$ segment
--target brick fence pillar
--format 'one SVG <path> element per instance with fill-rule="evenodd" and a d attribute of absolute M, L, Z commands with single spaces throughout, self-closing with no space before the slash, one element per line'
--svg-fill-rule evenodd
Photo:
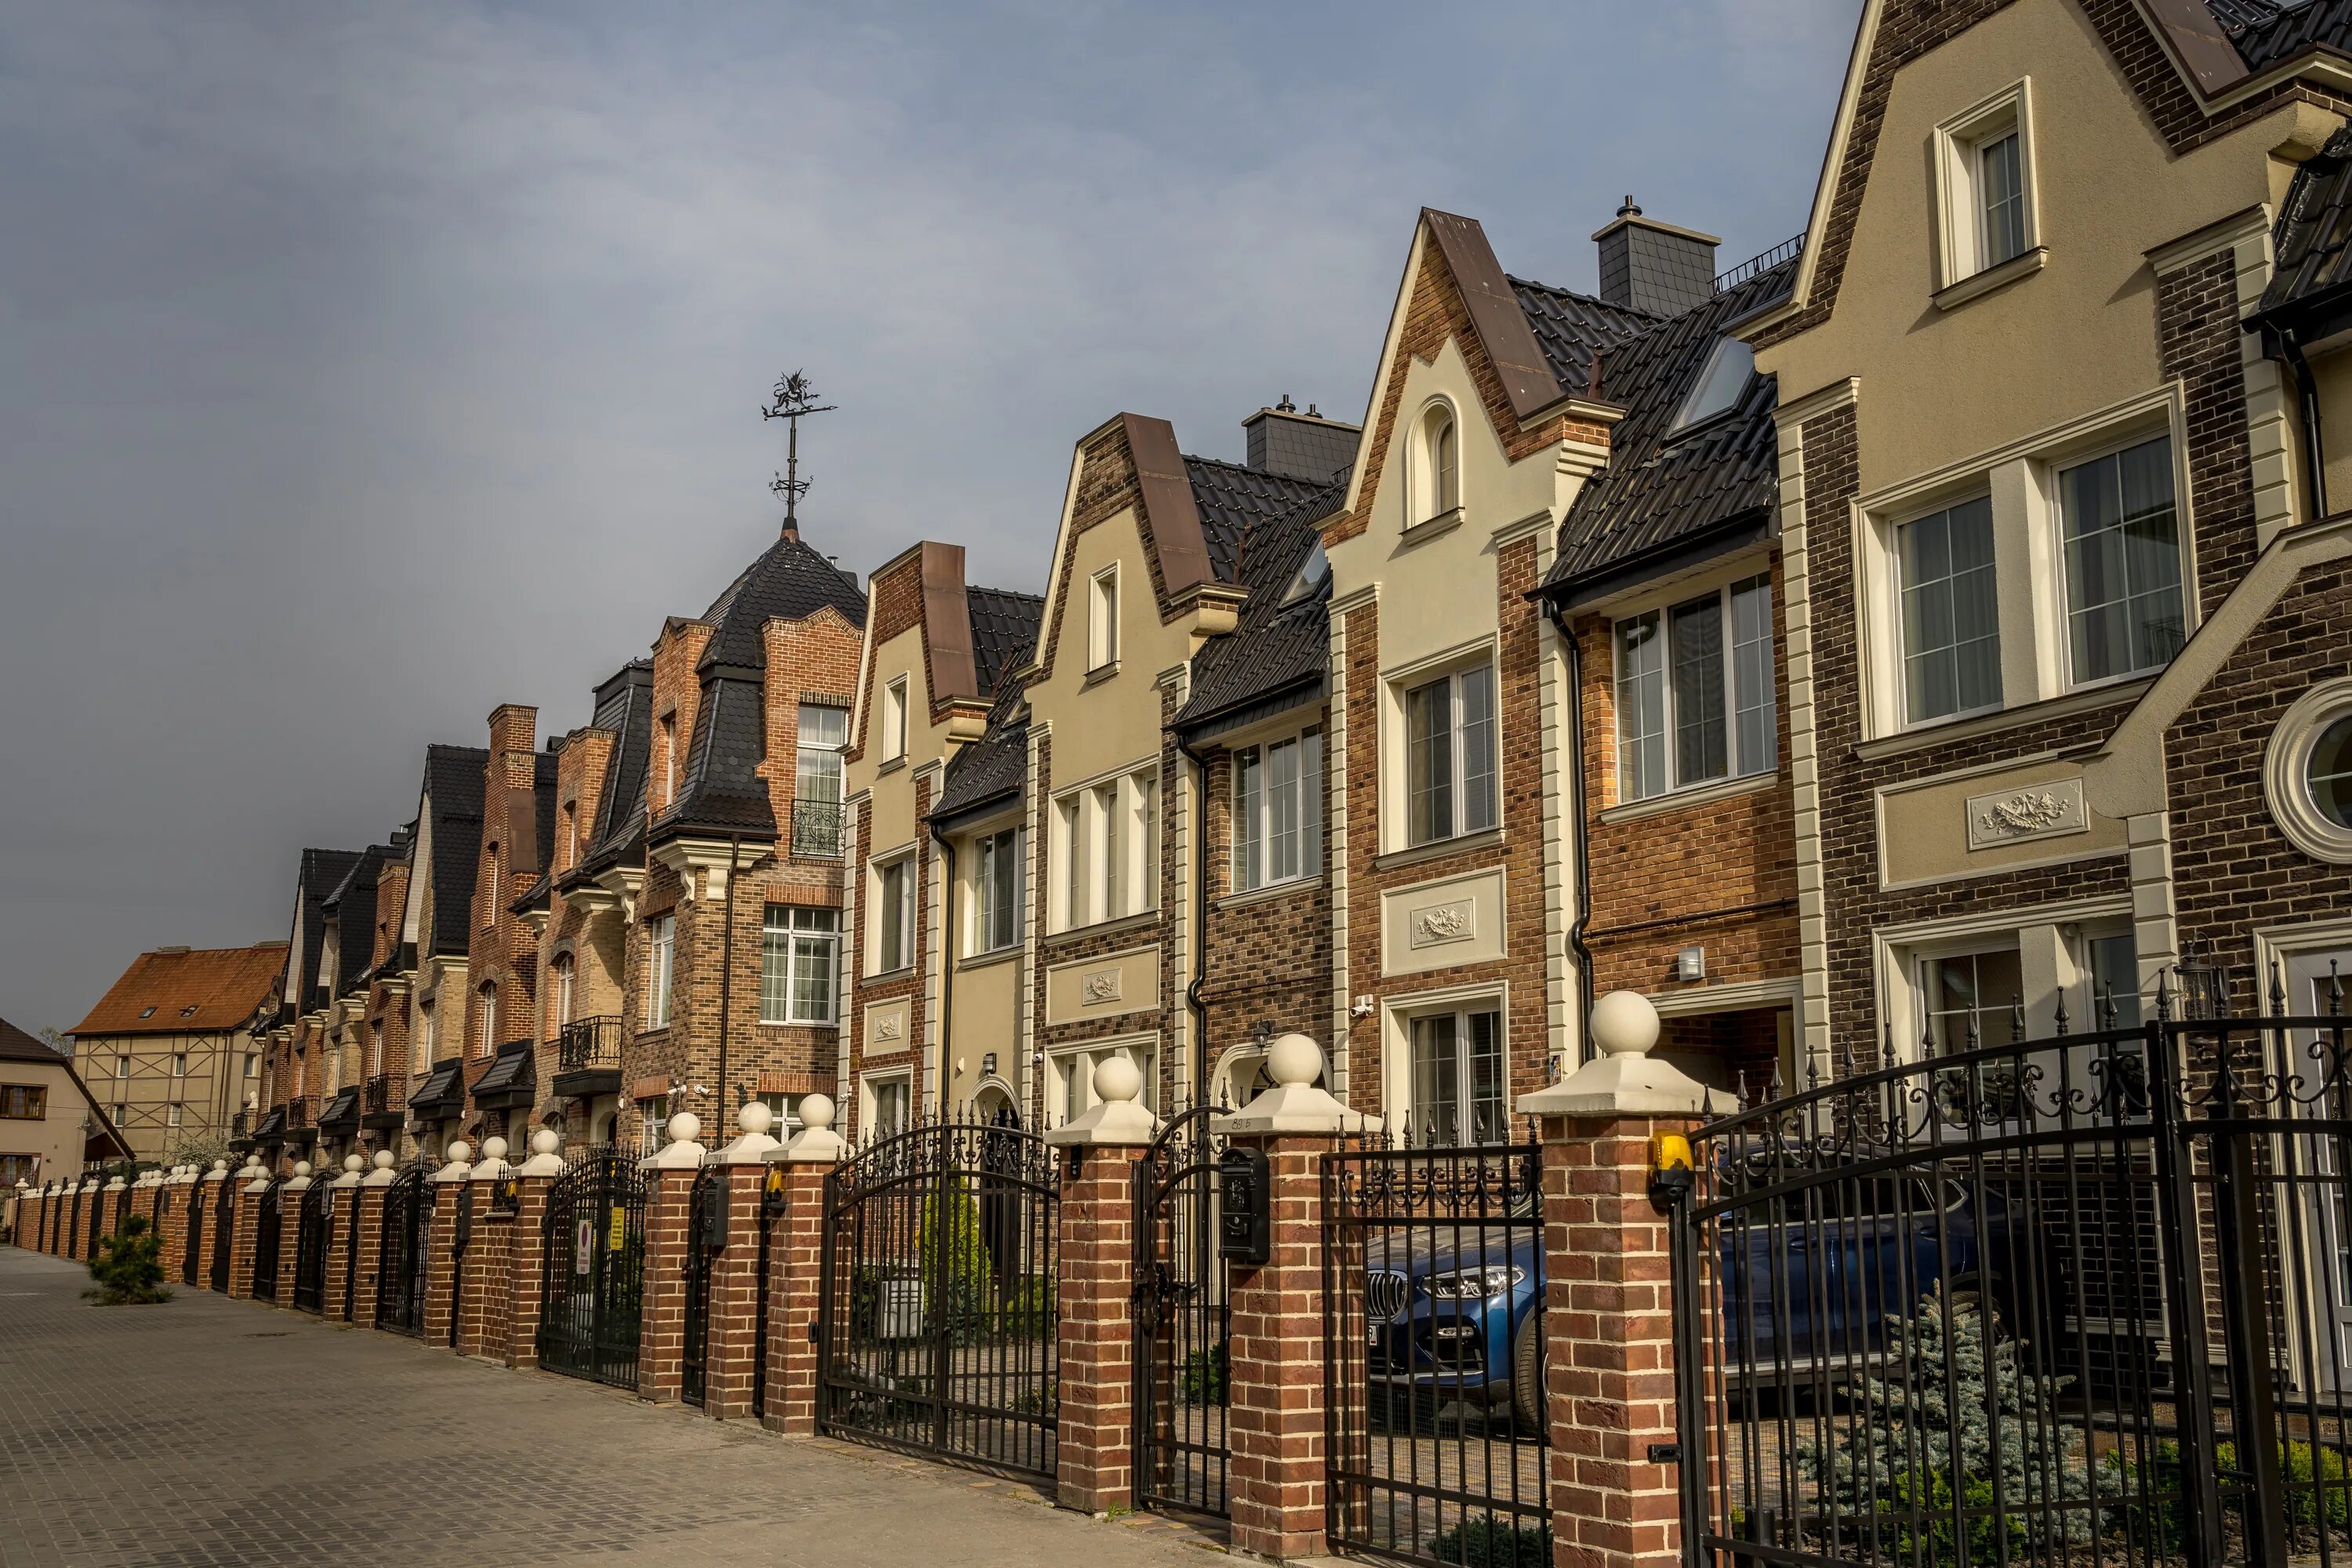
<path fill-rule="evenodd" d="M 237 1183 L 232 1218 L 233 1226 L 227 1295 L 234 1300 L 252 1300 L 257 1231 L 261 1197 L 270 1184 L 266 1171 L 257 1163 L 250 1163 L 230 1179 Z"/>
<path fill-rule="evenodd" d="M 330 1321 L 347 1321 L 356 1309 L 356 1240 L 354 1230 L 358 1191 L 363 1163 L 360 1154 L 346 1155 L 341 1173 L 331 1184 L 327 1217 L 326 1252 L 322 1290 L 322 1316 Z"/>
<path fill-rule="evenodd" d="M 34 1188 L 28 1182 L 18 1194 L 12 1240 L 19 1248 L 37 1249 L 40 1247 L 43 1216 L 42 1212 L 46 1188 Z"/>
<path fill-rule="evenodd" d="M 1321 1162 L 1341 1134 L 1365 1126 L 1365 1120 L 1315 1086 L 1324 1071 L 1321 1048 L 1304 1035 L 1284 1035 L 1268 1047 L 1265 1069 L 1275 1084 L 1224 1122 L 1234 1148 L 1263 1152 L 1266 1163 L 1269 1244 L 1266 1262 L 1229 1264 L 1229 1500 L 1232 1548 L 1237 1552 L 1278 1560 L 1325 1554 L 1327 1477 Z"/>
<path fill-rule="evenodd" d="M 1124 1058 L 1110 1058 L 1092 1075 L 1096 1103 L 1080 1116 L 1046 1134 L 1046 1142 L 1063 1152 L 1058 1216 L 1056 1290 L 1058 1403 L 1056 1497 L 1061 1506 L 1097 1514 L 1130 1509 L 1134 1501 L 1133 1449 L 1135 1169 L 1156 1132 L 1154 1118 L 1139 1103 L 1139 1071 Z"/>
<path fill-rule="evenodd" d="M 143 1214 L 149 1222 L 150 1230 L 160 1237 L 163 1216 L 163 1208 L 169 1181 L 179 1173 L 175 1168 L 168 1173 L 161 1169 L 152 1170 L 146 1173 L 144 1205 L 134 1205 L 134 1211 Z"/>
<path fill-rule="evenodd" d="M 669 1143 L 640 1165 L 648 1180 L 642 1280 L 637 1393 L 641 1399 L 666 1404 L 678 1399 L 682 1381 L 687 1252 L 691 1189 L 707 1152 L 698 1142 L 699 1117 L 682 1111 L 668 1121 Z"/>
<path fill-rule="evenodd" d="M 460 1139 L 448 1144 L 449 1162 L 430 1178 L 433 1196 L 421 1337 L 430 1345 L 447 1347 L 454 1345 L 454 1317 L 458 1282 L 455 1256 L 461 1197 L 468 1189 L 470 1147 Z"/>
<path fill-rule="evenodd" d="M 481 1161 L 469 1173 L 470 1237 L 457 1263 L 459 1272 L 456 1346 L 460 1354 L 506 1361 L 511 1287 L 510 1257 L 513 1215 L 496 1212 L 493 1201 L 499 1183 L 507 1172 L 505 1139 L 494 1136 L 484 1140 Z"/>
<path fill-rule="evenodd" d="M 84 1256 L 91 1260 L 97 1257 L 100 1239 L 116 1232 L 119 1215 L 128 1213 L 125 1198 L 127 1184 L 121 1176 L 110 1179 L 97 1194 Z"/>
<path fill-rule="evenodd" d="M 394 1175 L 394 1157 L 390 1150 L 380 1150 L 373 1155 L 369 1171 L 362 1177 L 352 1194 L 356 1211 L 356 1237 L 352 1265 L 355 1277 L 352 1283 L 351 1321 L 357 1327 L 373 1328 L 376 1325 L 382 1259 L 383 1219 L 387 1191 Z"/>
<path fill-rule="evenodd" d="M 202 1212 L 200 1222 L 192 1215 L 190 1246 L 197 1252 L 197 1284 L 200 1289 L 213 1289 L 212 1262 L 216 1236 L 224 1222 L 218 1217 L 220 1194 L 232 1188 L 234 1180 L 225 1159 L 215 1159 L 212 1167 L 196 1184 L 196 1202 Z M 233 1230 L 233 1218 L 226 1222 Z"/>
<path fill-rule="evenodd" d="M 310 1161 L 298 1161 L 295 1166 L 295 1175 L 281 1185 L 279 1196 L 279 1239 L 277 1262 L 278 1284 L 275 1304 L 281 1309 L 292 1310 L 296 1279 L 299 1274 L 300 1219 L 305 1199 L 314 1182 L 327 1179 L 313 1173 Z"/>
<path fill-rule="evenodd" d="M 519 1205 L 511 1233 L 509 1327 L 505 1356 L 508 1366 L 528 1369 L 537 1367 L 537 1334 L 543 1311 L 547 1247 L 546 1212 L 551 1186 L 562 1171 L 560 1134 L 546 1127 L 533 1133 L 531 1156 L 518 1166 Z"/>
<path fill-rule="evenodd" d="M 175 1167 L 157 1196 L 155 1230 L 158 1239 L 158 1258 L 167 1286 L 177 1286 L 182 1282 L 185 1250 L 188 1209 L 199 1190 L 193 1167 Z"/>
<path fill-rule="evenodd" d="M 1556 1562 L 1563 1568 L 1669 1568 L 1681 1561 L 1678 1479 L 1675 1466 L 1650 1462 L 1650 1448 L 1677 1439 L 1668 1221 L 1648 1196 L 1653 1134 L 1687 1131 L 1709 1108 L 1710 1091 L 1664 1061 L 1646 1057 L 1660 1029 L 1654 1007 L 1637 994 L 1616 991 L 1595 1003 L 1590 1033 L 1599 1053 L 1567 1079 L 1518 1100 L 1518 1111 L 1539 1119 L 1545 1236 L 1545 1379 L 1550 1426 L 1549 1491 Z"/>
<path fill-rule="evenodd" d="M 811 1436 L 816 1428 L 819 1347 L 815 1336 L 820 1316 L 827 1180 L 850 1152 L 845 1141 L 831 1130 L 836 1109 L 829 1095 L 805 1095 L 798 1110 L 803 1126 L 789 1143 L 766 1156 L 779 1169 L 781 1213 L 772 1217 L 768 1298 L 767 1370 L 761 1424 L 787 1436 Z"/>
<path fill-rule="evenodd" d="M 707 1328 L 704 1415 L 715 1419 L 757 1418 L 753 1402 L 760 1380 L 761 1331 L 768 1281 L 761 1276 L 762 1237 L 774 1243 L 762 1203 L 770 1154 L 781 1147 L 771 1133 L 774 1112 L 757 1100 L 739 1108 L 737 1141 L 713 1152 L 709 1161 L 721 1168 L 724 1189 L 726 1245 L 711 1260 Z"/>

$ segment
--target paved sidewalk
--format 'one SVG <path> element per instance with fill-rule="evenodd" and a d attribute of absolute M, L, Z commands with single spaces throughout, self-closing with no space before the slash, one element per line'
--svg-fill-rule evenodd
<path fill-rule="evenodd" d="M 356 1331 L 190 1289 L 162 1307 L 99 1309 L 78 1299 L 88 1277 L 80 1266 L 0 1247 L 0 1566 L 378 1563 L 499 1568 L 571 1561 L 850 1568 L 964 1568 L 1066 1563 L 1092 1568 L 1199 1568 L 1202 1539 L 1154 1520 L 1107 1523 L 1052 1509 L 1034 1490 L 940 1466 L 825 1441 L 782 1439 L 742 1423 L 718 1423 L 560 1376 L 510 1372 L 386 1334 Z"/>

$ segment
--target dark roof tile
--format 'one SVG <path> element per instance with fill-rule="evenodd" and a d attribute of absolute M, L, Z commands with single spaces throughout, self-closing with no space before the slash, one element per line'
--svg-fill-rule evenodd
<path fill-rule="evenodd" d="M 1312 489 L 1284 514 L 1263 522 L 1250 532 L 1242 565 L 1242 578 L 1250 594 L 1234 631 L 1208 640 L 1194 658 L 1190 696 L 1175 720 L 1181 728 L 1270 694 L 1320 678 L 1328 661 L 1328 583 L 1294 601 L 1285 602 L 1287 590 L 1320 541 L 1319 522 L 1345 501 L 1344 483 Z"/>
<path fill-rule="evenodd" d="M 1187 456 L 1183 458 L 1217 581 L 1229 584 L 1237 582 L 1244 541 L 1255 524 L 1284 514 L 1327 488 L 1325 484 L 1255 469 L 1218 459 Z"/>
<path fill-rule="evenodd" d="M 1654 328 L 1662 319 L 1642 310 L 1527 279 L 1511 278 L 1509 282 L 1561 389 L 1572 395 L 1592 395 L 1594 361 L 1603 351 Z"/>
<path fill-rule="evenodd" d="M 2258 309 L 2261 315 L 2292 317 L 2340 295 L 2352 281 L 2352 130 L 2337 130 L 2319 153 L 2307 160 L 2296 173 L 2273 228 L 2274 269 Z"/>
<path fill-rule="evenodd" d="M 993 696 L 1005 672 L 1024 663 L 1034 647 L 1045 603 L 1041 595 L 982 587 L 970 587 L 966 591 L 976 677 L 982 695 Z"/>

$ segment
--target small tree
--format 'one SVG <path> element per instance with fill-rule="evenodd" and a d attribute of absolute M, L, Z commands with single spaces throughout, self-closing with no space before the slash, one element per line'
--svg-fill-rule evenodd
<path fill-rule="evenodd" d="M 153 1234 L 146 1217 L 129 1215 L 117 1232 L 102 1237 L 87 1266 L 98 1287 L 83 1293 L 103 1306 L 159 1302 L 170 1300 L 173 1292 L 163 1285 L 163 1271 L 161 1262 L 161 1237 Z"/>
<path fill-rule="evenodd" d="M 983 1331 L 992 1302 L 993 1263 L 982 1237 L 979 1204 L 961 1176 L 949 1175 L 922 1202 L 916 1242 L 927 1268 L 934 1258 L 940 1273 L 932 1282 L 934 1320 L 944 1322 L 959 1341 Z"/>

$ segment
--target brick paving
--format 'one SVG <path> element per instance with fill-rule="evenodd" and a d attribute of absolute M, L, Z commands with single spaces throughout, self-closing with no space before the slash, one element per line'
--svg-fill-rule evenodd
<path fill-rule="evenodd" d="M 829 1568 L 1075 1563 L 1090 1568 L 1162 1568 L 1196 1563 L 1207 1539 L 1159 1519 L 1106 1522 L 1054 1508 L 1029 1487 L 820 1439 L 791 1439 L 550 1374 L 512 1372 L 406 1341 L 185 1288 L 162 1307 L 97 1309 L 79 1300 L 88 1276 L 78 1264 L 0 1247 L 0 1568 L 331 1563 L 354 1556 L 412 1567 L 543 1564 L 583 1555 L 616 1563 L 690 1561 L 703 1565 L 824 1560 Z"/>

